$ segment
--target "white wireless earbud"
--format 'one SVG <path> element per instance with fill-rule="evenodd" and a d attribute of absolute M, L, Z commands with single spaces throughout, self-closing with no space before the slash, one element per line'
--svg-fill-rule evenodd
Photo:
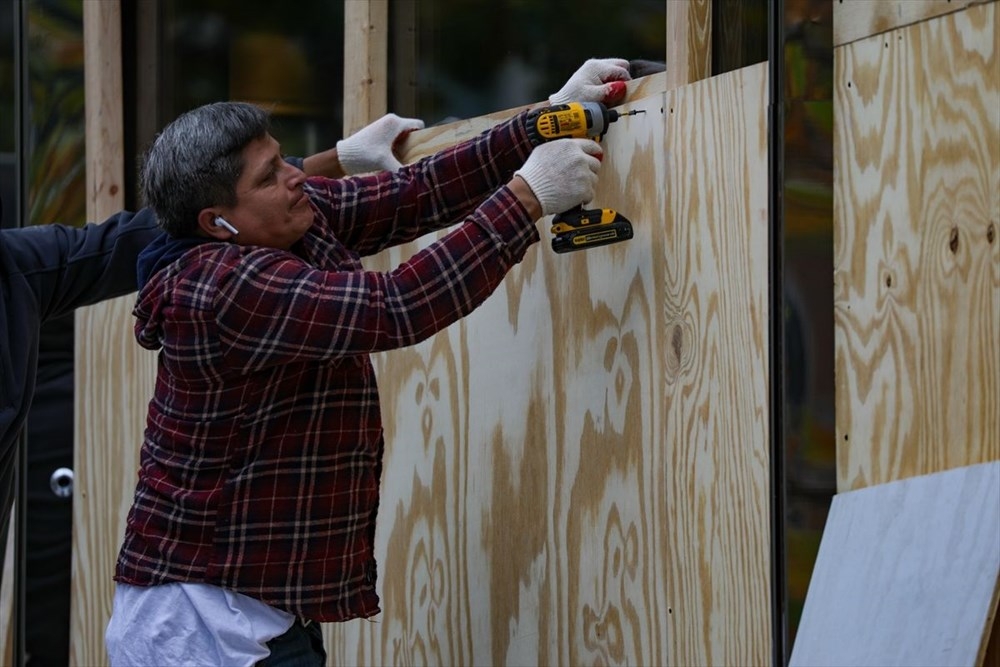
<path fill-rule="evenodd" d="M 226 220 L 220 216 L 217 216 L 214 221 L 215 226 L 224 228 L 228 231 L 234 235 L 238 235 L 238 230 L 231 224 Z"/>

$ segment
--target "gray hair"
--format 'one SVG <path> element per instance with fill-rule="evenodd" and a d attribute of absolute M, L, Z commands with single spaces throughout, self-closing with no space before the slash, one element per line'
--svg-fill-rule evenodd
<path fill-rule="evenodd" d="M 155 211 L 161 228 L 173 237 L 192 236 L 197 228 L 197 217 L 200 211 L 211 206 L 232 206 L 236 204 L 236 184 L 244 168 L 242 150 L 254 140 L 266 136 L 270 129 L 270 118 L 266 111 L 251 104 L 235 102 L 219 102 L 202 106 L 186 112 L 167 125 L 156 138 L 146 155 L 140 178 L 144 202 Z"/>

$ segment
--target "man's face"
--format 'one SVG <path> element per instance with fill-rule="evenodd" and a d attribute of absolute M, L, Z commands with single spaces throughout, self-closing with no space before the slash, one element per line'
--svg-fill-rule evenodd
<path fill-rule="evenodd" d="M 243 171 L 236 185 L 237 205 L 223 212 L 223 217 L 240 232 L 233 241 L 242 245 L 255 245 L 287 249 L 302 238 L 313 222 L 313 213 L 303 189 L 306 174 L 282 160 L 279 143 L 268 135 L 249 143 L 242 152 L 244 163 Z"/>

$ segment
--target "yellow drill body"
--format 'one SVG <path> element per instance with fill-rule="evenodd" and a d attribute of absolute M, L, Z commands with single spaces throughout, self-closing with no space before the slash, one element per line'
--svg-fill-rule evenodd
<path fill-rule="evenodd" d="M 588 138 L 600 141 L 610 125 L 624 115 L 633 115 L 641 111 L 620 113 L 597 102 L 573 102 L 539 109 L 528 116 L 528 134 L 535 143 L 539 143 L 564 138 Z M 621 214 L 611 209 L 599 209 L 589 210 L 578 207 L 573 210 L 555 215 L 550 232 L 554 235 L 551 244 L 555 252 L 564 253 L 618 242 L 633 238 L 632 224 Z"/>

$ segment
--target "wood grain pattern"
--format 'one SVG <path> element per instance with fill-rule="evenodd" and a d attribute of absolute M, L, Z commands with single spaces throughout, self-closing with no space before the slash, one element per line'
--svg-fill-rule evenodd
<path fill-rule="evenodd" d="M 833 4 L 834 12 L 834 46 L 841 46 L 854 41 L 914 24 L 932 18 L 956 11 L 975 4 L 981 4 L 984 0 L 841 0 Z"/>
<path fill-rule="evenodd" d="M 836 413 L 838 449 L 838 489 L 843 491 L 902 478 L 1000 459 L 1000 288 L 1000 78 L 1000 16 L 995 1 L 836 49 L 835 63 L 835 225 Z"/>
<path fill-rule="evenodd" d="M 343 135 L 349 136 L 386 113 L 387 102 L 388 24 L 388 0 L 354 0 L 344 3 L 344 18 Z"/>
<path fill-rule="evenodd" d="M 794 666 L 890 665 L 967 666 L 981 664 L 1000 588 L 1000 543 L 996 536 L 1000 520 L 1000 460 L 873 486 L 835 496 L 830 510 L 790 664 Z"/>
<path fill-rule="evenodd" d="M 399 148 L 400 158 L 404 164 L 408 164 L 475 136 L 482 132 L 528 108 L 537 106 L 533 104 L 516 107 L 472 118 L 435 126 L 414 132 L 407 137 Z M 667 90 L 667 73 L 662 72 L 628 81 L 626 88 L 626 100 L 640 99 Z"/>
<path fill-rule="evenodd" d="M 77 440 L 74 455 L 73 551 L 70 632 L 70 661 L 76 665 L 93 665 L 106 663 L 103 635 L 110 612 L 111 575 L 132 488 L 121 482 L 127 475 L 141 441 L 127 435 L 142 427 L 141 414 L 119 399 L 131 387 L 141 392 L 141 386 L 131 383 L 119 384 L 121 377 L 131 377 L 128 366 L 113 365 L 114 355 L 136 355 L 137 348 L 130 334 L 130 303 L 124 298 L 77 311 L 77 330 L 85 334 L 76 336 L 75 407 Z M 83 2 L 85 65 L 87 219 L 100 220 L 123 208 L 124 163 L 120 1 Z"/>
<path fill-rule="evenodd" d="M 670 454 L 662 473 L 667 481 L 662 520 L 669 528 L 663 548 L 670 577 L 669 665 L 766 664 L 770 651 L 768 521 L 768 379 L 767 120 L 767 69 L 764 63 L 703 81 L 667 95 L 669 153 L 665 260 L 667 275 L 663 297 L 668 344 L 662 351 L 666 445 Z"/>
<path fill-rule="evenodd" d="M 120 0 L 111 0 L 102 2 L 84 2 L 82 7 L 85 71 L 84 87 L 86 112 L 85 121 L 87 165 L 86 171 L 87 213 L 89 220 L 102 220 L 123 207 L 124 197 L 123 111 L 122 107 L 121 20 Z"/>
<path fill-rule="evenodd" d="M 378 356 L 377 367 L 386 421 L 387 444 L 377 550 L 385 612 L 376 623 L 360 621 L 325 628 L 332 664 L 765 664 L 769 656 L 767 459 L 766 64 L 664 94 L 660 93 L 625 104 L 648 112 L 617 124 L 605 140 L 606 152 L 596 204 L 618 209 L 634 222 L 636 237 L 628 243 L 569 255 L 552 254 L 546 237 L 479 310 L 423 345 Z M 394 265 L 432 239 L 384 253 L 371 264 L 384 268 Z"/>
<path fill-rule="evenodd" d="M 765 664 L 770 654 L 767 455 L 766 64 L 628 102 L 647 113 L 618 122 L 605 140 L 606 153 L 596 204 L 618 209 L 633 221 L 636 237 L 627 243 L 566 255 L 552 253 L 543 221 L 543 239 L 480 309 L 422 345 L 376 356 L 387 441 L 376 548 L 384 613 L 375 619 L 324 627 L 331 664 Z M 75 650 L 76 664 L 100 664 L 103 632 L 110 610 L 111 574 L 133 488 L 146 404 L 153 387 L 153 356 L 131 342 L 128 296 L 82 314 L 78 374 L 78 430 L 92 481 L 79 499 L 77 523 L 89 526 L 90 541 L 80 544 L 76 576 L 89 651 Z M 434 237 L 382 254 L 373 263 L 392 266 Z"/>
<path fill-rule="evenodd" d="M 671 0 L 666 3 L 667 88 L 671 89 L 709 77 L 712 73 L 712 51 L 711 21 L 712 4 L 711 0 Z"/>
<path fill-rule="evenodd" d="M 124 532 L 126 518 L 134 493 L 147 404 L 152 395 L 155 377 L 155 354 L 139 347 L 134 341 L 131 312 L 136 296 L 129 295 L 80 310 L 77 314 L 77 331 L 87 333 L 76 338 L 75 401 L 77 442 L 75 460 L 71 658 L 74 665 L 105 665 L 104 631 L 110 618 L 113 589 L 112 575 Z"/>

